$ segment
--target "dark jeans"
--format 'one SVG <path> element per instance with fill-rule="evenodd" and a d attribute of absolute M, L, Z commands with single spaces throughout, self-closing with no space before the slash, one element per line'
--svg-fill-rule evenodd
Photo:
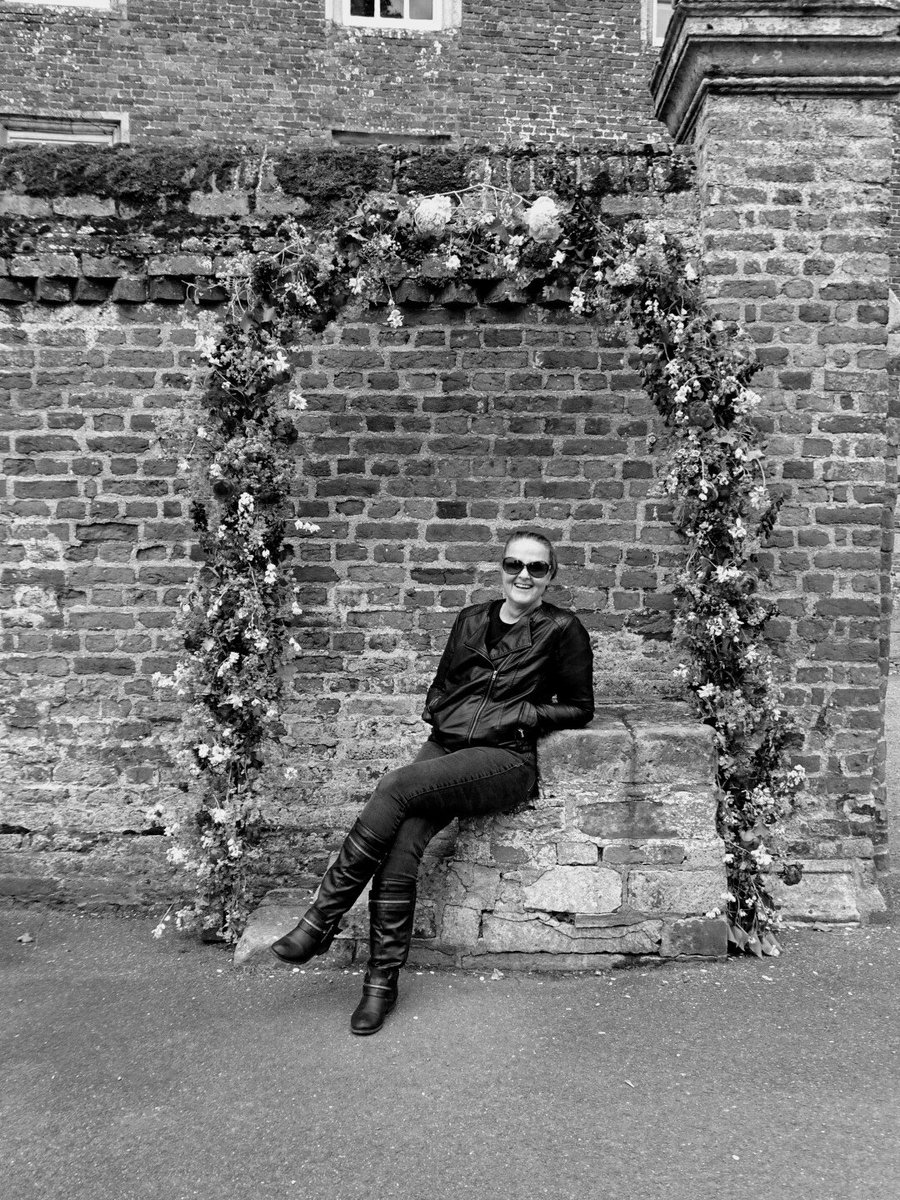
<path fill-rule="evenodd" d="M 391 848 L 376 875 L 373 888 L 376 892 L 381 879 L 416 880 L 422 856 L 429 841 L 454 818 L 484 816 L 512 809 L 526 801 L 532 794 L 536 779 L 534 756 L 492 747 L 474 747 L 453 751 L 446 750 L 430 738 L 410 765 L 385 773 L 358 818 L 383 841 L 392 840 Z"/>

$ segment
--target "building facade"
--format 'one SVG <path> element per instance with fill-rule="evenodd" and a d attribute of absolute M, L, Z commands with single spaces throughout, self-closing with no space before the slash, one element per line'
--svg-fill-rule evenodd
<path fill-rule="evenodd" d="M 798 916 L 858 920 L 883 908 L 875 880 L 889 868 L 884 733 L 896 468 L 897 4 L 681 2 L 661 50 L 652 45 L 649 13 L 635 4 L 514 5 L 406 3 L 399 18 L 359 3 L 239 5 L 0 3 L 7 152 L 0 158 L 5 436 L 4 665 L 8 690 L 2 879 L 7 896 L 138 903 L 167 893 L 160 830 L 142 816 L 151 800 L 178 791 L 171 746 L 178 708 L 159 699 L 151 679 L 177 658 L 174 607 L 193 570 L 184 481 L 165 442 L 165 428 L 203 381 L 198 343 L 222 322 L 220 278 L 234 252 L 260 242 L 286 214 L 314 215 L 326 177 L 357 186 L 428 190 L 435 161 L 530 195 L 545 189 L 561 149 L 575 178 L 598 190 L 611 220 L 637 214 L 684 239 L 696 257 L 712 306 L 744 324 L 758 348 L 770 477 L 786 499 L 763 564 L 780 612 L 770 631 L 783 662 L 788 701 L 805 727 L 809 791 L 790 828 L 790 853 L 806 863 L 805 881 L 789 898 Z M 374 778 L 419 738 L 418 700 L 454 609 L 490 586 L 494 544 L 512 526 L 538 522 L 560 541 L 565 573 L 557 601 L 577 606 L 602 647 L 613 644 L 635 670 L 601 680 L 612 699 L 666 659 L 666 615 L 681 548 L 654 487 L 656 419 L 640 389 L 632 348 L 614 330 L 571 314 L 566 300 L 533 305 L 510 293 L 476 288 L 464 303 L 438 303 L 411 288 L 403 295 L 404 327 L 387 330 L 378 314 L 344 323 L 295 353 L 296 379 L 311 401 L 301 446 L 299 513 L 323 527 L 297 566 L 308 622 L 284 748 L 300 779 L 273 792 L 273 812 L 284 824 L 268 851 L 268 880 L 287 880 L 299 864 L 313 878 Z M 94 169 L 22 143 L 93 138 L 131 142 Z M 371 141 L 402 147 L 376 154 Z"/>

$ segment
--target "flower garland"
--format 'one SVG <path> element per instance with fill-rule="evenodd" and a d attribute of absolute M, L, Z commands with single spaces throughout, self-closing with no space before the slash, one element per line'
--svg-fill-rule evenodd
<path fill-rule="evenodd" d="M 573 314 L 599 314 L 630 327 L 639 342 L 643 385 L 664 419 L 671 448 L 662 491 L 674 501 L 674 521 L 688 542 L 686 562 L 676 581 L 675 639 L 686 659 L 676 672 L 716 737 L 721 797 L 717 824 L 726 844 L 729 891 L 723 899 L 733 948 L 777 954 L 777 913 L 767 881 L 778 845 L 778 825 L 803 783 L 803 769 L 784 766 L 785 751 L 799 740 L 780 695 L 763 630 L 775 608 L 758 596 L 757 552 L 774 525 L 779 505 L 767 489 L 759 434 L 752 417 L 760 398 L 747 386 L 757 367 L 737 328 L 713 317 L 705 307 L 696 273 L 676 240 L 638 220 L 614 228 L 601 221 L 585 195 L 563 202 L 546 194 L 529 203 L 514 192 L 481 185 L 435 197 L 371 193 L 348 219 L 314 231 L 288 220 L 271 252 L 241 259 L 228 282 L 232 305 L 221 339 L 203 349 L 213 372 L 195 448 L 203 461 L 211 497 L 193 502 L 192 515 L 206 564 L 184 606 L 186 657 L 175 682 L 194 714 L 187 727 L 191 773 L 196 783 L 186 812 L 166 830 L 180 837 L 168 856 L 197 876 L 198 898 L 177 914 L 178 924 L 205 924 L 230 941 L 239 935 L 249 907 L 250 873 L 263 819 L 258 801 L 263 744 L 278 731 L 281 678 L 291 616 L 290 549 L 287 539 L 293 444 L 298 434 L 288 409 L 306 407 L 298 393 L 280 394 L 291 373 L 286 351 L 349 308 L 385 304 L 388 326 L 402 326 L 402 290 L 411 279 L 441 302 L 458 286 L 511 283 L 530 299 L 566 295 Z M 798 866 L 782 868 L 784 882 L 797 882 Z M 316 528 L 297 521 L 301 535 Z"/>

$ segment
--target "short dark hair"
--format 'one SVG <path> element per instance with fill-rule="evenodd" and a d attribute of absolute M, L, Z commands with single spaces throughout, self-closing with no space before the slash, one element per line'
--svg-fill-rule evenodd
<path fill-rule="evenodd" d="M 531 539 L 543 545 L 548 550 L 550 566 L 550 579 L 555 578 L 558 570 L 558 560 L 553 544 L 545 534 L 531 529 L 520 529 L 511 533 L 505 540 L 503 552 L 505 556 L 509 546 L 516 539 Z"/>

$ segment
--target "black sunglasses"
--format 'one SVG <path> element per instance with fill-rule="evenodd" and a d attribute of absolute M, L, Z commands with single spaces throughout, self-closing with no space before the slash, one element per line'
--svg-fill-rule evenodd
<path fill-rule="evenodd" d="M 512 557 L 503 557 L 501 564 L 502 570 L 506 573 L 514 576 L 520 574 L 524 567 L 532 578 L 541 579 L 549 574 L 551 567 L 550 563 L 540 560 L 528 563 Z"/>

